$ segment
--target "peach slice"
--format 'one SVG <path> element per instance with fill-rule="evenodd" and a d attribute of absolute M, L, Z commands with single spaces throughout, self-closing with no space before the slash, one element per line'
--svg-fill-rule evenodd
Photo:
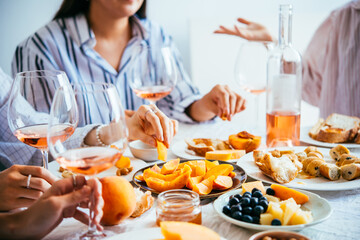
<path fill-rule="evenodd" d="M 225 190 L 231 188 L 233 184 L 232 178 L 228 176 L 222 176 L 220 175 L 214 180 L 213 185 L 213 189 L 220 190 Z"/>
<path fill-rule="evenodd" d="M 174 172 L 177 168 L 179 164 L 180 160 L 179 158 L 175 159 L 169 161 L 165 163 L 161 169 L 161 174 L 170 174 Z"/>
<path fill-rule="evenodd" d="M 158 159 L 164 161 L 166 161 L 167 157 L 167 149 L 163 142 L 157 141 L 157 145 Z"/>

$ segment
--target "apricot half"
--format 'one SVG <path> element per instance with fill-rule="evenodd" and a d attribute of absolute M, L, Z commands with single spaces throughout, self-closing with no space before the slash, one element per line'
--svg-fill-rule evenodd
<path fill-rule="evenodd" d="M 117 176 L 108 176 L 110 177 L 105 177 L 100 180 L 102 184 L 102 196 L 104 200 L 103 215 L 101 222 L 104 226 L 105 225 L 109 226 L 118 224 L 127 218 L 132 214 L 135 209 L 136 205 L 136 197 L 135 192 L 132 186 L 125 178 Z"/>
<path fill-rule="evenodd" d="M 249 133 L 245 131 L 241 132 L 237 133 L 239 134 L 230 135 L 229 138 L 229 142 L 232 147 L 239 150 L 245 150 L 246 152 L 247 153 L 252 151 L 256 149 L 260 146 L 261 142 L 261 136 L 256 136 Z"/>

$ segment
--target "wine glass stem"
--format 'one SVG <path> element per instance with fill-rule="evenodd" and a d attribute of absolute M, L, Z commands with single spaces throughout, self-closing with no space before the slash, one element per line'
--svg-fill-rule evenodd
<path fill-rule="evenodd" d="M 153 105 L 151 104 L 156 105 L 156 101 L 151 100 L 147 100 L 149 101 L 149 105 Z"/>
<path fill-rule="evenodd" d="M 254 109 L 255 113 L 255 121 L 256 127 L 259 127 L 260 126 L 259 117 L 259 108 L 260 110 L 259 101 L 259 97 L 260 97 L 259 95 L 255 95 L 255 101 L 254 99 L 255 107 Z"/>
<path fill-rule="evenodd" d="M 43 167 L 46 169 L 48 169 L 48 151 L 46 150 L 41 150 L 42 155 Z"/>

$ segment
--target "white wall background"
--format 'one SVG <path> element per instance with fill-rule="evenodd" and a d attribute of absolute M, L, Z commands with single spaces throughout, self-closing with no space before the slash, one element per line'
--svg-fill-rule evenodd
<path fill-rule="evenodd" d="M 278 25 L 278 4 L 289 3 L 293 5 L 293 43 L 295 48 L 303 52 L 315 30 L 331 11 L 349 1 L 346 0 L 235 0 L 148 0 L 148 17 L 162 25 L 168 33 L 172 35 L 182 53 L 185 66 L 188 70 L 193 80 L 199 87 L 202 92 L 207 92 L 216 83 L 228 84 L 237 89 L 233 79 L 235 57 L 242 40 L 235 37 L 220 35 L 216 35 L 212 33 L 220 24 L 231 26 L 235 23 L 237 17 L 242 17 L 262 23 L 268 27 L 273 34 L 277 37 Z M 61 0 L 0 0 L 0 66 L 5 72 L 10 74 L 12 57 L 17 44 L 50 20 L 62 2 Z M 302 125 L 312 124 L 317 119 L 318 110 L 304 103 L 302 117 Z M 262 95 L 260 112 L 264 114 L 264 97 Z M 255 109 L 251 107 L 238 117 L 249 114 L 250 109 Z M 247 95 L 250 107 L 253 101 L 252 97 Z"/>

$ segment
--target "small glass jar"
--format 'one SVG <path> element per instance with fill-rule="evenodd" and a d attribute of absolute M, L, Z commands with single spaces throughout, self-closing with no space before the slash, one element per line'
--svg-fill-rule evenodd
<path fill-rule="evenodd" d="M 189 222 L 198 224 L 202 223 L 201 211 L 200 200 L 199 195 L 195 192 L 189 190 L 181 189 L 175 189 L 166 191 L 159 194 L 157 199 L 156 216 L 156 222 L 159 227 L 161 221 L 176 221 Z"/>

